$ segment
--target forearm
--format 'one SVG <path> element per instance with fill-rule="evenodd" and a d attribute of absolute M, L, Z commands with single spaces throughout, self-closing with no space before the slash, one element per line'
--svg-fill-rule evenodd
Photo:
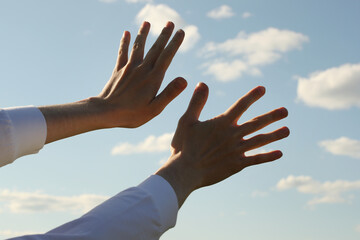
<path fill-rule="evenodd" d="M 44 106 L 38 107 L 44 116 L 47 126 L 47 132 L 46 143 L 52 142 L 79 134 L 91 131 L 108 127 L 104 118 L 104 109 L 101 108 L 100 104 L 92 98 L 72 103 L 56 105 Z"/>
<path fill-rule="evenodd" d="M 180 153 L 174 154 L 169 158 L 168 163 L 161 167 L 155 174 L 160 176 L 166 180 L 170 184 L 174 191 L 177 197 L 179 210 L 183 204 L 190 194 L 197 188 L 198 184 L 198 178 L 196 173 L 192 169 L 186 168 L 186 162 L 192 160 L 187 158 Z"/>

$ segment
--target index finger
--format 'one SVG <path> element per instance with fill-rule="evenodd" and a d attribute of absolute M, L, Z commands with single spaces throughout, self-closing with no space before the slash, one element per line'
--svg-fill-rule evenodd
<path fill-rule="evenodd" d="M 250 91 L 238 100 L 224 113 L 224 116 L 229 119 L 232 123 L 237 123 L 237 122 L 244 112 L 255 102 L 262 97 L 265 93 L 265 88 L 261 86 L 258 86 Z"/>

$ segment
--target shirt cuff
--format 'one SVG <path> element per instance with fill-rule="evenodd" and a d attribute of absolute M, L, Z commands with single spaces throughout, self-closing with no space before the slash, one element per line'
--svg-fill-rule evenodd
<path fill-rule="evenodd" d="M 27 106 L 25 107 L 20 107 L 8 108 L 4 109 L 9 118 L 12 125 L 12 142 L 14 145 L 14 160 L 20 157 L 25 155 L 37 153 L 44 145 L 46 140 L 47 130 L 46 121 L 41 111 L 37 108 L 33 106 Z"/>
<path fill-rule="evenodd" d="M 139 185 L 138 187 L 152 196 L 156 207 L 157 208 L 162 222 L 161 227 L 161 231 L 164 232 L 169 229 L 175 226 L 178 210 L 178 204 L 177 197 L 175 192 L 171 186 L 165 179 L 158 175 L 152 175 Z"/>

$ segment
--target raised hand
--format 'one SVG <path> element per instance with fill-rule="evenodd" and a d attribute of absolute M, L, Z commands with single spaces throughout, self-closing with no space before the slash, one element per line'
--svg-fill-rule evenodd
<path fill-rule="evenodd" d="M 242 124 L 238 124 L 238 121 L 241 116 L 251 105 L 264 95 L 265 91 L 264 87 L 256 87 L 232 105 L 226 112 L 212 119 L 202 122 L 198 119 L 208 97 L 208 87 L 201 82 L 196 88 L 187 110 L 179 121 L 177 129 L 172 142 L 172 154 L 168 161 L 163 167 L 158 170 L 157 174 L 165 178 L 173 187 L 177 195 L 180 207 L 191 192 L 199 188 L 217 183 L 223 180 L 247 167 L 252 165 L 265 163 L 279 159 L 282 155 L 282 151 L 275 151 L 259 154 L 252 156 L 245 156 L 246 152 L 263 146 L 286 137 L 290 134 L 287 126 L 266 134 L 261 134 L 248 138 L 245 136 L 252 134 L 268 125 L 286 117 L 289 114 L 285 108 L 280 108 L 267 113 Z"/>
<path fill-rule="evenodd" d="M 102 91 L 98 96 L 89 98 L 81 101 L 70 103 L 57 105 L 43 106 L 39 107 L 45 118 L 47 125 L 47 133 L 46 144 L 51 142 L 86 132 L 98 129 L 117 127 L 123 127 L 132 128 L 140 126 L 144 124 L 156 116 L 177 96 L 186 88 L 187 82 L 182 78 L 177 78 L 168 84 L 162 92 L 158 94 L 159 89 L 162 83 L 165 73 L 184 38 L 184 31 L 178 30 L 168 45 L 167 44 L 172 34 L 174 27 L 173 22 L 168 22 L 158 38 L 147 54 L 144 59 L 144 49 L 147 36 L 151 25 L 145 21 L 140 28 L 138 35 L 135 41 L 129 59 L 128 56 L 128 51 L 130 40 L 130 33 L 125 31 L 121 40 L 118 57 L 114 70 L 110 79 Z"/>
<path fill-rule="evenodd" d="M 109 125 L 106 127 L 129 127 L 131 128 L 140 126 L 159 114 L 170 102 L 184 90 L 187 84 L 183 78 L 178 78 L 174 80 L 158 95 L 158 91 L 164 78 L 165 73 L 184 38 L 184 32 L 180 30 L 176 32 L 173 38 L 167 46 L 166 45 L 170 38 L 174 28 L 173 22 L 168 22 L 158 38 L 147 54 L 144 59 L 144 50 L 146 39 L 150 29 L 150 23 L 144 22 L 141 27 L 132 49 L 129 59 L 128 58 L 128 50 L 130 39 L 130 33 L 125 31 L 121 41 L 117 62 L 112 75 L 109 81 L 99 96 L 95 100 L 99 102 L 105 113 L 105 120 Z"/>

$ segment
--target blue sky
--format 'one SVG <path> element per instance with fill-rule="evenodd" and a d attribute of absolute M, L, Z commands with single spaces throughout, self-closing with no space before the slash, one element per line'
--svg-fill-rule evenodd
<path fill-rule="evenodd" d="M 152 23 L 152 31 L 148 39 L 147 50 L 154 41 L 160 28 L 166 24 L 166 20 L 173 20 L 177 27 L 185 30 L 186 38 L 181 50 L 176 56 L 165 77 L 164 85 L 179 75 L 187 79 L 188 87 L 160 116 L 138 129 L 117 129 L 97 131 L 47 145 L 39 154 L 23 157 L 12 164 L 0 169 L 0 238 L 29 233 L 41 233 L 79 216 L 96 204 L 126 188 L 136 185 L 155 171 L 169 155 L 168 146 L 178 120 L 185 110 L 195 85 L 200 81 L 207 83 L 210 89 L 209 99 L 200 119 L 207 119 L 221 113 L 239 97 L 255 86 L 264 85 L 268 93 L 246 113 L 240 121 L 244 121 L 277 107 L 286 106 L 290 112 L 287 119 L 264 130 L 268 132 L 286 124 L 291 129 L 291 136 L 287 139 L 270 145 L 258 151 L 281 149 L 285 156 L 277 162 L 249 168 L 221 183 L 193 193 L 180 210 L 176 227 L 163 235 L 162 239 L 270 239 L 317 240 L 360 239 L 360 113 L 360 32 L 357 26 L 360 21 L 360 2 L 351 0 L 303 1 L 286 0 L 268 1 L 190 1 L 102 0 L 50 1 L 0 0 L 0 107 L 55 104 L 76 101 L 98 94 L 109 78 L 116 59 L 118 44 L 124 30 L 129 30 L 134 38 L 141 21 L 148 20 Z"/>

